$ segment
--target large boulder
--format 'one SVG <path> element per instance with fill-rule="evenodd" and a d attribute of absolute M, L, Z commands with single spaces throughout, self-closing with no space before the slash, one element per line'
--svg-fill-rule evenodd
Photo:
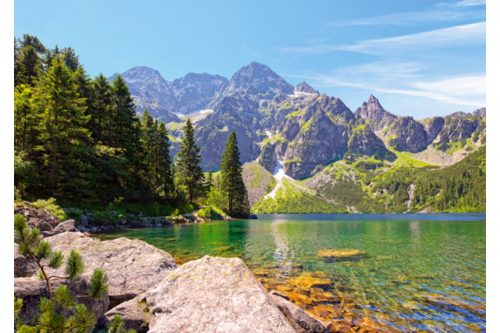
<path fill-rule="evenodd" d="M 176 268 L 175 260 L 168 253 L 140 240 L 133 240 L 125 238 L 103 241 L 83 234 L 79 232 L 65 232 L 46 238 L 54 250 L 60 250 L 66 255 L 73 249 L 79 251 L 82 255 L 85 266 L 85 273 L 91 273 L 96 268 L 102 268 L 107 274 L 109 281 L 109 298 L 112 306 L 133 298 L 162 281 L 170 270 Z M 62 270 L 58 270 L 57 274 L 61 274 Z"/>
<path fill-rule="evenodd" d="M 146 299 L 151 315 L 149 327 L 151 333 L 168 332 L 296 332 L 273 302 L 242 260 L 238 258 L 219 258 L 206 256 L 200 259 L 186 263 L 175 270 L 167 273 L 165 279 L 156 287 L 147 292 Z"/>

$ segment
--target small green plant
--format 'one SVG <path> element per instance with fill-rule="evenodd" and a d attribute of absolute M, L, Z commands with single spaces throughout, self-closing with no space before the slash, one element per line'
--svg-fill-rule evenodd
<path fill-rule="evenodd" d="M 67 218 L 65 213 L 63 209 L 59 206 L 58 206 L 56 201 L 54 198 L 50 198 L 46 200 L 41 199 L 37 200 L 32 203 L 35 208 L 44 209 L 45 209 L 60 220 L 64 220 Z"/>
<path fill-rule="evenodd" d="M 130 329 L 127 330 L 120 315 L 115 315 L 109 324 L 108 329 L 108 333 L 134 333 L 137 331 Z"/>
<path fill-rule="evenodd" d="M 77 303 L 74 296 L 71 295 L 66 285 L 61 285 L 56 288 L 52 298 L 41 298 L 39 305 L 39 315 L 34 325 L 25 325 L 19 317 L 23 304 L 22 299 L 15 299 L 15 310 L 16 326 L 17 332 L 27 333 L 28 332 L 51 332 L 78 333 L 91 332 L 95 324 L 95 315 L 83 304 Z"/>

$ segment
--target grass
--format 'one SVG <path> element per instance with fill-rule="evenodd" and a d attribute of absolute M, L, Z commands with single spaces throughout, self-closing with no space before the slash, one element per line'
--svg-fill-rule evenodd
<path fill-rule="evenodd" d="M 436 167 L 436 165 L 420 160 L 414 157 L 412 153 L 408 152 L 401 152 L 396 150 L 392 148 L 388 148 L 390 151 L 396 154 L 397 158 L 393 163 L 393 166 L 395 169 L 400 168 L 419 168 L 432 167 Z"/>
<path fill-rule="evenodd" d="M 287 179 L 283 179 L 283 186 L 278 191 L 275 198 L 263 198 L 256 203 L 252 208 L 252 212 L 259 214 L 272 213 L 337 213 L 346 211 L 343 208 L 329 202 L 315 195 L 309 193 L 298 188 L 294 183 L 294 182 Z"/>

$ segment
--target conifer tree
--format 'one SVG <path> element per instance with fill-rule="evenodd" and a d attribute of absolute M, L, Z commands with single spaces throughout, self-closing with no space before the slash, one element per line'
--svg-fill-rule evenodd
<path fill-rule="evenodd" d="M 161 186 L 160 190 L 162 195 L 168 198 L 172 197 L 175 191 L 172 170 L 172 162 L 170 156 L 170 142 L 167 130 L 164 123 L 160 122 L 157 129 L 158 133 L 158 138 L 160 142 L 158 149 L 159 149 L 159 161 L 158 172 L 160 179 Z"/>
<path fill-rule="evenodd" d="M 200 161 L 201 159 L 199 147 L 196 145 L 194 135 L 194 129 L 189 119 L 188 118 L 184 131 L 184 136 L 182 139 L 180 150 L 177 156 L 177 168 L 176 172 L 180 185 L 185 187 L 187 191 L 189 201 L 193 201 L 203 193 L 204 178 L 202 170 L 200 166 Z"/>
<path fill-rule="evenodd" d="M 110 136 L 109 145 L 116 148 L 123 150 L 125 158 L 127 162 L 127 169 L 122 174 L 122 182 L 126 191 L 126 195 L 135 199 L 139 199 L 143 194 L 144 187 L 143 162 L 143 153 L 140 138 L 140 122 L 136 115 L 135 108 L 132 97 L 126 84 L 121 76 L 117 76 L 112 83 L 112 93 L 113 95 L 111 111 Z"/>
<path fill-rule="evenodd" d="M 30 45 L 26 45 L 19 50 L 16 57 L 14 67 L 15 74 L 15 78 L 14 82 L 16 86 L 20 84 L 24 84 L 33 85 L 42 67 L 42 61 L 39 56 L 36 52 L 35 48 Z"/>
<path fill-rule="evenodd" d="M 38 157 L 38 163 L 44 174 L 43 191 L 58 198 L 81 197 L 87 188 L 86 177 L 89 171 L 89 165 L 85 158 L 90 148 L 90 134 L 87 128 L 88 117 L 86 113 L 85 99 L 80 97 L 78 88 L 71 73 L 60 57 L 55 57 L 46 74 L 37 83 L 34 94 L 34 107 L 40 115 L 39 130 L 39 142 L 36 151 L 41 153 Z"/>
<path fill-rule="evenodd" d="M 19 84 L 14 91 L 14 132 L 15 152 L 27 154 L 32 153 L 32 149 L 36 142 L 37 138 L 37 128 L 39 121 L 39 117 L 32 105 L 33 92 L 33 88 L 24 84 Z"/>
<path fill-rule="evenodd" d="M 111 145 L 109 131 L 112 125 L 111 121 L 112 113 L 112 94 L 111 87 L 104 75 L 100 74 L 91 82 L 90 106 L 87 112 L 90 116 L 89 125 L 89 129 L 95 142 L 99 142 L 105 145 Z"/>
<path fill-rule="evenodd" d="M 229 137 L 227 143 L 222 159 L 220 168 L 221 172 L 221 190 L 226 200 L 227 205 L 226 210 L 229 215 L 235 217 L 246 217 L 249 213 L 249 207 L 247 193 L 242 176 L 242 170 L 239 155 L 238 145 L 235 132 L 232 132 Z"/>

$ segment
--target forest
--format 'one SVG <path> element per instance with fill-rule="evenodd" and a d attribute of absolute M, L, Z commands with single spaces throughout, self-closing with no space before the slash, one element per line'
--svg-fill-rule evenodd
<path fill-rule="evenodd" d="M 221 169 L 216 178 L 202 171 L 200 164 L 200 150 L 194 139 L 194 129 L 190 121 L 186 121 L 179 152 L 172 158 L 170 136 L 163 122 L 153 119 L 146 109 L 141 117 L 137 116 L 132 96 L 124 80 L 118 75 L 111 83 L 102 73 L 93 78 L 89 77 L 74 50 L 70 47 L 49 49 L 35 36 L 25 35 L 15 41 L 15 111 L 15 200 L 34 200 L 53 198 L 62 206 L 86 209 L 120 209 L 134 213 L 145 211 L 152 215 L 168 215 L 174 212 L 185 213 L 201 206 L 223 212 L 235 217 L 249 215 L 249 206 L 245 187 L 242 180 L 237 138 L 234 133 L 230 136 L 221 164 Z"/>

